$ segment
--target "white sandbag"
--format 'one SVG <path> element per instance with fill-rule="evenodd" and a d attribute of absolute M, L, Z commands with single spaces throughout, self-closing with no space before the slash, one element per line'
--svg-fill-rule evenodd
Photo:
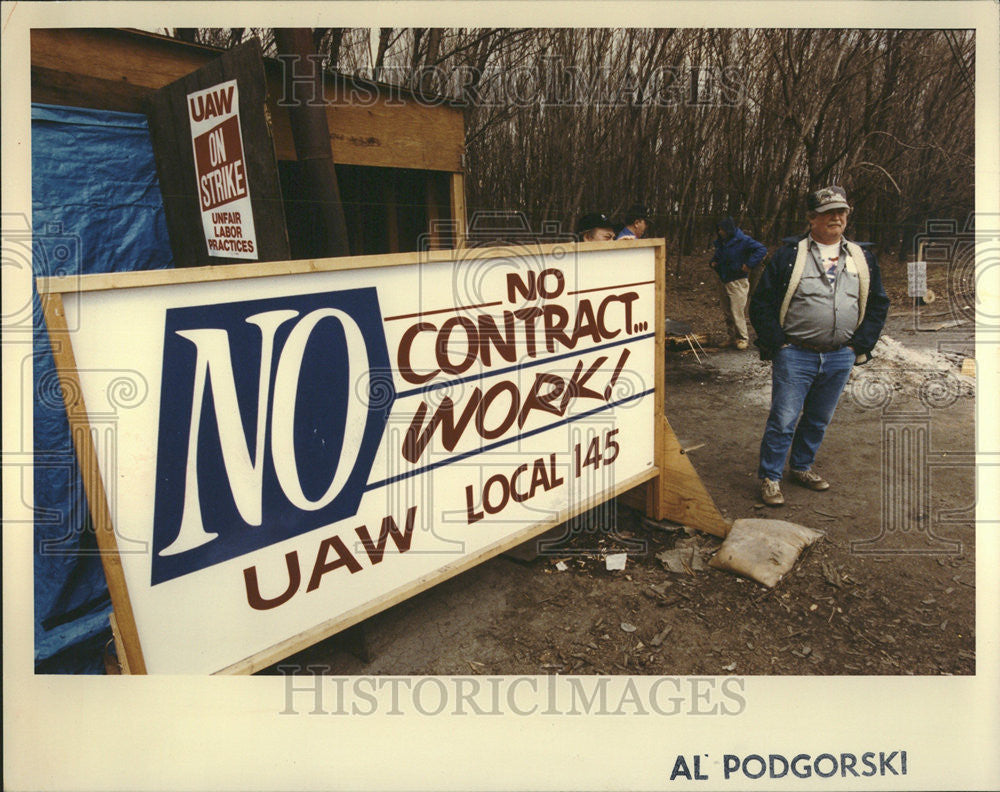
<path fill-rule="evenodd" d="M 822 532 L 783 520 L 749 518 L 736 520 L 718 551 L 708 564 L 714 568 L 725 570 L 747 577 L 773 588 L 792 567 L 802 550 L 824 535 Z"/>

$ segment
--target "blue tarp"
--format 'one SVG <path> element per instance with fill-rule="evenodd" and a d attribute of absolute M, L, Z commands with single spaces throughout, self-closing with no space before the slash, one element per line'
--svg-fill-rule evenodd
<path fill-rule="evenodd" d="M 145 115 L 34 104 L 32 108 L 32 259 L 34 276 L 154 269 L 172 267 L 169 239 Z M 50 673 L 103 673 L 102 648 L 109 639 L 110 602 L 72 443 L 39 301 L 34 294 L 34 533 L 35 671 Z"/>

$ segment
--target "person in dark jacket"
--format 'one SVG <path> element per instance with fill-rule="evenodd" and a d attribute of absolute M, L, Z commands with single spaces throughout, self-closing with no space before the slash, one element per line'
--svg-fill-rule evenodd
<path fill-rule="evenodd" d="M 766 247 L 749 236 L 737 227 L 732 217 L 726 217 L 719 221 L 717 228 L 717 238 L 713 240 L 715 251 L 709 265 L 715 270 L 720 279 L 719 295 L 729 335 L 729 342 L 740 350 L 749 348 L 749 341 L 745 313 L 749 291 L 749 274 L 767 255 Z"/>
<path fill-rule="evenodd" d="M 889 304 L 874 255 L 843 236 L 850 210 L 844 189 L 833 185 L 807 195 L 809 234 L 781 247 L 766 266 L 750 302 L 749 313 L 762 359 L 773 361 L 771 406 L 761 443 L 758 476 L 761 480 L 761 499 L 766 505 L 777 506 L 785 503 L 780 487 L 787 456 L 792 480 L 816 492 L 828 489 L 830 484 L 811 469 L 819 447 L 853 366 L 867 362 L 882 330 Z"/>

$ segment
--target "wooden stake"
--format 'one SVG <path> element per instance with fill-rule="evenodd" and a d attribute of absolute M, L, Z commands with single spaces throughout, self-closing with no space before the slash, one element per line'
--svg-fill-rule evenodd
<path fill-rule="evenodd" d="M 454 248 L 459 249 L 464 248 L 466 244 L 467 234 L 464 173 L 452 173 L 450 180 L 450 191 L 451 215 L 455 223 Z"/>
<path fill-rule="evenodd" d="M 124 675 L 130 675 L 132 672 L 130 667 L 122 638 L 114 612 L 112 612 L 109 619 L 116 651 L 120 673 Z"/>

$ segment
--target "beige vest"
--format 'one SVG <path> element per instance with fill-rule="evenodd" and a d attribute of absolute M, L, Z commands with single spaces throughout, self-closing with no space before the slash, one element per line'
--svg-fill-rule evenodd
<path fill-rule="evenodd" d="M 849 255 L 845 263 L 845 268 L 859 277 L 859 315 L 857 327 L 863 321 L 865 313 L 870 285 L 870 272 L 863 252 L 858 244 L 844 239 Z M 784 327 L 786 314 L 791 300 L 800 282 L 808 257 L 809 236 L 805 236 L 798 244 L 796 258 L 785 295 L 779 311 L 779 323 Z"/>

